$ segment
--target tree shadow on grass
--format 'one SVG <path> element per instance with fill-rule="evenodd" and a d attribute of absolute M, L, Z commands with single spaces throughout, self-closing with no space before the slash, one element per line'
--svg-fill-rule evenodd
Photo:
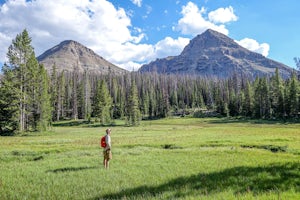
<path fill-rule="evenodd" d="M 216 124 L 224 124 L 229 123 L 227 124 L 234 123 L 242 123 L 259 124 L 270 124 L 268 125 L 277 124 L 292 124 L 299 123 L 300 121 L 299 119 L 291 119 L 287 120 L 281 119 L 257 119 L 245 118 L 233 117 L 229 117 L 227 118 L 221 118 L 213 120 L 210 120 L 209 123 Z"/>
<path fill-rule="evenodd" d="M 47 172 L 56 173 L 68 172 L 72 172 L 85 170 L 94 169 L 98 167 L 93 166 L 95 167 L 70 167 L 60 168 L 52 170 L 48 170 Z"/>
<path fill-rule="evenodd" d="M 96 197 L 93 199 L 133 199 L 145 196 L 154 198 L 166 193 L 171 194 L 171 198 L 183 198 L 190 194 L 201 195 L 199 194 L 207 195 L 222 192 L 226 190 L 230 190 L 237 194 L 242 194 L 247 192 L 251 192 L 254 194 L 266 193 L 270 191 L 274 191 L 281 192 L 286 191 L 292 188 L 297 192 L 300 192 L 300 163 L 289 163 L 281 165 L 275 164 L 264 167 L 235 167 L 219 172 L 215 172 L 207 174 L 202 173 L 187 177 L 180 177 L 158 186 L 148 186 L 146 185 L 134 188 L 122 190 L 121 192 Z"/>
<path fill-rule="evenodd" d="M 111 124 L 103 125 L 97 122 L 90 121 L 84 120 L 66 120 L 67 121 L 62 121 L 56 122 L 51 125 L 54 127 L 72 127 L 76 126 L 93 128 L 100 127 L 108 127 L 125 126 L 123 125 L 118 125 L 113 123 Z"/>
<path fill-rule="evenodd" d="M 74 120 L 72 121 L 60 121 L 52 124 L 53 127 L 63 127 L 76 126 L 80 126 L 90 124 L 90 122 L 89 121 L 79 120 Z"/>

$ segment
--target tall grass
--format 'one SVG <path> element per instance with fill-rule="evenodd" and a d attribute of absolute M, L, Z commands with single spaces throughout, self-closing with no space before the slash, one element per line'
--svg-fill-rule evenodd
<path fill-rule="evenodd" d="M 143 121 L 140 127 L 124 127 L 118 121 L 112 129 L 113 159 L 110 163 L 110 170 L 105 170 L 102 165 L 102 151 L 99 146 L 99 142 L 107 127 L 101 127 L 96 124 L 92 125 L 78 122 L 61 122 L 55 125 L 52 131 L 45 133 L 32 133 L 25 136 L 9 137 L 0 137 L 0 199 L 297 199 L 300 195 L 300 124 L 264 123 L 253 121 L 241 121 L 222 119 L 208 119 L 176 118 L 151 121 Z"/>

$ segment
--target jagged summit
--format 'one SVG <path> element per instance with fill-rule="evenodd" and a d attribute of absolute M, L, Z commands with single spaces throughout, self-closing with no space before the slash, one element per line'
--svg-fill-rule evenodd
<path fill-rule="evenodd" d="M 159 73 L 164 73 L 169 74 L 173 73 L 180 74 L 193 74 L 207 76 L 214 76 L 224 78 L 231 76 L 234 74 L 246 75 L 250 77 L 253 77 L 265 75 L 270 75 L 274 74 L 277 67 L 283 78 L 289 77 L 293 69 L 283 64 L 267 58 L 257 53 L 248 50 L 238 44 L 232 39 L 223 34 L 210 29 L 192 39 L 189 44 L 185 47 L 180 55 L 167 58 L 159 59 L 148 64 L 144 65 L 140 69 L 141 72 L 148 72 L 155 71 Z"/>
<path fill-rule="evenodd" d="M 76 68 L 82 72 L 86 70 L 94 73 L 105 74 L 111 72 L 118 74 L 127 72 L 123 69 L 122 69 L 111 63 L 95 53 L 94 51 L 86 47 L 78 42 L 71 40 L 66 40 L 46 51 L 37 58 L 40 63 L 43 64 L 48 71 L 52 70 L 53 65 L 56 65 L 58 71 L 72 71 Z"/>
<path fill-rule="evenodd" d="M 232 40 L 232 39 L 216 31 L 209 29 L 202 33 L 204 34 L 198 35 L 190 41 L 189 45 L 186 46 L 181 54 L 181 55 L 185 55 L 186 53 L 190 53 L 191 50 L 195 51 L 195 50 L 199 51 L 197 50 L 203 51 L 210 48 L 217 48 L 222 47 L 233 48 L 237 48 L 239 45 Z M 201 47 L 201 49 L 199 48 L 197 47 Z"/>

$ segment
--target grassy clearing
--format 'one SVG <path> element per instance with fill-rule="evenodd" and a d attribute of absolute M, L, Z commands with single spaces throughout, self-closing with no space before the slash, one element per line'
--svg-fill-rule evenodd
<path fill-rule="evenodd" d="M 0 138 L 0 199 L 297 199 L 300 195 L 300 124 L 265 123 L 254 121 L 242 121 L 223 119 L 209 119 L 176 118 L 151 121 L 143 121 L 140 127 L 123 127 L 121 122 L 116 121 L 116 126 L 112 127 L 113 157 L 110 170 L 104 170 L 102 166 L 102 152 L 99 146 L 99 141 L 106 128 L 78 122 L 61 122 L 55 125 L 52 131 L 38 134 L 34 133 L 24 136 Z"/>

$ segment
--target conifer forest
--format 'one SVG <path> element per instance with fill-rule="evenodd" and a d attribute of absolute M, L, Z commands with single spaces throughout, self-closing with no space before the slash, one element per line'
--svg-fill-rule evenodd
<path fill-rule="evenodd" d="M 233 116 L 268 119 L 296 119 L 300 117 L 300 84 L 297 71 L 294 71 L 288 79 L 282 79 L 277 69 L 274 75 L 270 76 L 251 78 L 233 74 L 230 78 L 222 79 L 197 76 L 193 75 L 159 74 L 155 72 L 148 73 L 130 72 L 118 75 L 112 73 L 104 74 L 96 74 L 88 71 L 80 72 L 75 67 L 73 72 L 58 70 L 59 66 L 54 65 L 52 69 L 48 70 L 38 63 L 28 32 L 25 30 L 16 36 L 9 48 L 7 53 L 8 61 L 2 68 L 2 73 L 0 81 L 0 134 L 4 135 L 27 131 L 39 131 L 46 130 L 52 122 L 67 119 L 81 119 L 91 123 L 95 121 L 105 125 L 112 125 L 115 119 L 124 119 L 127 125 L 138 125 L 141 119 L 156 119 L 175 115 L 180 116 L 191 115 L 195 117 L 210 116 Z"/>

